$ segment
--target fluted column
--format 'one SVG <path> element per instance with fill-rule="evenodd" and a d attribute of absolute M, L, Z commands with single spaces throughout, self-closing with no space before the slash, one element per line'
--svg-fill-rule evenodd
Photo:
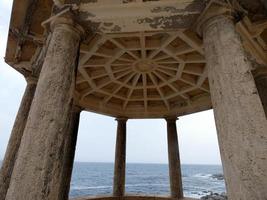
<path fill-rule="evenodd" d="M 25 91 L 15 120 L 11 134 L 9 140 L 5 155 L 4 160 L 3 160 L 0 172 L 0 200 L 5 200 L 6 194 L 9 186 L 12 173 L 15 163 L 17 155 L 18 150 L 20 145 L 24 130 L 27 120 L 29 112 L 34 95 L 36 87 L 37 82 L 37 78 L 33 77 L 27 77 L 26 79 L 27 83 Z"/>
<path fill-rule="evenodd" d="M 168 149 L 169 169 L 170 189 L 172 198 L 178 198 L 178 199 L 183 197 L 182 177 L 181 172 L 181 168 L 179 152 L 179 147 L 178 142 L 177 131 L 176 122 L 177 118 L 166 118 L 167 124 L 167 131 Z"/>
<path fill-rule="evenodd" d="M 267 116 L 267 67 L 258 67 L 254 72 L 254 77 L 257 89 L 262 102 L 263 106 L 266 116 Z"/>
<path fill-rule="evenodd" d="M 114 172 L 113 191 L 113 196 L 124 196 L 125 190 L 125 173 L 126 163 L 125 165 L 126 159 L 126 125 L 127 119 L 121 118 L 117 118 L 117 136 L 116 140 L 115 159 Z"/>
<path fill-rule="evenodd" d="M 22 139 L 15 166 L 13 172 L 9 188 L 7 193 L 6 200 L 31 200 L 35 199 L 42 200 L 60 200 L 62 188 L 61 180 L 64 167 L 64 148 L 67 142 L 67 135 L 71 122 L 71 115 L 73 103 L 73 99 L 75 84 L 75 79 L 77 68 L 77 59 L 79 48 L 79 44 L 81 40 L 81 28 L 72 19 L 72 17 L 65 14 L 66 17 L 58 17 L 53 20 L 51 28 L 52 35 L 41 71 L 36 90 Z"/>
<path fill-rule="evenodd" d="M 227 190 L 227 194 L 230 200 L 260 200 L 267 199 L 267 161 L 266 157 L 267 153 L 267 122 L 263 107 L 251 72 L 251 65 L 244 52 L 240 37 L 235 30 L 234 22 L 228 17 L 224 15 L 219 15 L 211 18 L 203 24 L 203 34 L 205 53 L 207 62 L 210 90 L 218 135 L 219 144 L 226 182 Z"/>

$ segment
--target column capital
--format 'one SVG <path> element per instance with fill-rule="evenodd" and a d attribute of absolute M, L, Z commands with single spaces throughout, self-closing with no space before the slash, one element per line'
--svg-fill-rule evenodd
<path fill-rule="evenodd" d="M 171 122 L 175 123 L 178 119 L 179 121 L 179 118 L 175 116 L 171 116 L 169 117 L 165 117 L 165 120 L 169 123 L 173 123 Z"/>
<path fill-rule="evenodd" d="M 82 38 L 85 36 L 85 31 L 81 24 L 78 21 L 75 16 L 75 15 L 74 11 L 78 8 L 73 7 L 73 5 L 68 5 L 70 6 L 65 6 L 60 12 L 53 16 L 48 19 L 42 23 L 42 27 L 43 25 L 47 30 L 52 32 L 57 28 L 64 28 L 67 30 L 71 30 L 77 33 L 78 36 Z"/>
<path fill-rule="evenodd" d="M 234 19 L 233 15 L 235 12 L 233 6 L 226 2 L 221 0 L 211 0 L 206 7 L 202 13 L 197 20 L 194 27 L 196 27 L 196 31 L 201 37 L 203 34 L 203 27 L 208 25 L 208 26 L 212 24 L 218 20 L 226 17 L 230 19 Z"/>
<path fill-rule="evenodd" d="M 37 84 L 38 80 L 38 78 L 34 76 L 27 76 L 25 77 L 27 84 Z"/>
<path fill-rule="evenodd" d="M 119 122 L 127 122 L 128 120 L 128 118 L 124 117 L 117 117 L 115 120 Z"/>

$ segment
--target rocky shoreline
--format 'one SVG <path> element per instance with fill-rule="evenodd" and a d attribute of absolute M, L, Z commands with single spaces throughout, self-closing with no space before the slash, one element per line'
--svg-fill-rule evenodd
<path fill-rule="evenodd" d="M 201 200 L 227 200 L 228 199 L 225 193 L 220 194 L 216 193 L 212 193 L 203 197 L 201 197 Z"/>

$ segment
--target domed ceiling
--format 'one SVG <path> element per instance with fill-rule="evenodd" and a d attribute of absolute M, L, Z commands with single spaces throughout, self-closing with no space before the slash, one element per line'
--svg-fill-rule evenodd
<path fill-rule="evenodd" d="M 81 46 L 80 58 L 76 89 L 79 94 L 80 104 L 90 110 L 95 111 L 114 116 L 135 117 L 139 118 L 148 117 L 161 117 L 165 116 L 189 113 L 196 109 L 206 109 L 210 108 L 209 89 L 203 49 L 201 41 L 193 32 L 187 31 L 177 31 L 175 32 L 144 32 L 121 34 L 96 34 L 88 43 Z"/>

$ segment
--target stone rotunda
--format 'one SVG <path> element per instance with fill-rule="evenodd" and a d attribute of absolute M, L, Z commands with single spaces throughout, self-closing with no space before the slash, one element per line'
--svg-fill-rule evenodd
<path fill-rule="evenodd" d="M 162 200 L 186 199 L 183 194 L 176 124 L 177 117 L 214 108 L 214 112 L 228 196 L 230 200 L 267 200 L 267 194 L 267 61 L 267 2 L 262 0 L 75 0 L 14 0 L 10 25 L 5 61 L 12 67 L 25 76 L 27 86 L 16 118 L 0 173 L 0 200 L 67 200 L 68 196 L 80 116 L 80 111 L 89 111 L 111 116 L 116 118 L 118 123 L 113 188 L 113 196 L 93 198 L 93 199 Z M 127 196 L 125 190 L 126 124 L 128 119 L 143 119 L 145 118 L 165 118 L 167 123 L 170 184 L 171 194 L 167 197 L 141 196 Z"/>

